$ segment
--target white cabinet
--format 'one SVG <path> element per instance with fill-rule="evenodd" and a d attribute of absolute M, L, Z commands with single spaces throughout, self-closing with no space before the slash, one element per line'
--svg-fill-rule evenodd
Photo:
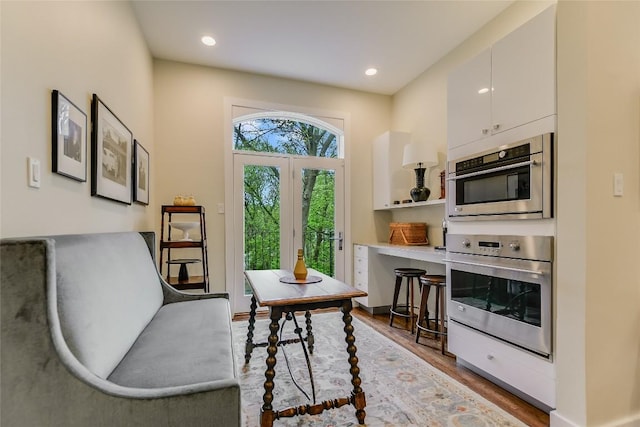
<path fill-rule="evenodd" d="M 409 192 L 415 185 L 415 179 L 412 172 L 402 168 L 402 159 L 404 146 L 410 142 L 410 133 L 402 132 L 389 131 L 377 137 L 373 142 L 373 148 L 372 152 L 373 162 L 373 209 L 376 210 L 388 209 L 393 206 L 393 201 L 411 198 Z"/>
<path fill-rule="evenodd" d="M 456 355 L 458 362 L 463 361 L 479 370 L 485 376 L 489 375 L 489 379 L 498 380 L 505 386 L 516 390 L 533 399 L 533 403 L 541 403 L 550 408 L 556 408 L 556 383 L 555 365 L 547 360 L 506 344 L 487 335 L 483 334 L 452 321 L 448 323 L 448 351 Z"/>
<path fill-rule="evenodd" d="M 487 49 L 449 74 L 448 85 L 448 143 L 450 148 L 488 136 L 491 122 L 491 50 Z"/>
<path fill-rule="evenodd" d="M 552 5 L 493 45 L 455 70 L 449 75 L 448 86 L 448 140 L 449 148 L 453 148 L 556 114 L 555 65 L 555 5 Z"/>
<path fill-rule="evenodd" d="M 393 290 L 395 281 L 394 268 L 408 266 L 408 260 L 399 260 L 392 257 L 383 257 L 372 254 L 371 257 L 369 251 L 376 252 L 365 245 L 356 245 L 354 247 L 354 266 L 353 270 L 354 280 L 354 287 L 369 293 L 367 297 L 355 298 L 355 301 L 364 306 L 372 309 L 376 307 L 390 306 L 393 298 Z"/>

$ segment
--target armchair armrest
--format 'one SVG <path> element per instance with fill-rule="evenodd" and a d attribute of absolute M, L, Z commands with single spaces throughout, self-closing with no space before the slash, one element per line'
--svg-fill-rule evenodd
<path fill-rule="evenodd" d="M 198 300 L 202 299 L 219 298 L 224 298 L 229 299 L 229 294 L 226 292 L 211 293 L 203 294 L 192 294 L 180 291 L 176 289 L 170 285 L 163 279 L 158 272 L 158 278 L 161 284 L 164 296 L 164 304 L 179 302 Z"/>

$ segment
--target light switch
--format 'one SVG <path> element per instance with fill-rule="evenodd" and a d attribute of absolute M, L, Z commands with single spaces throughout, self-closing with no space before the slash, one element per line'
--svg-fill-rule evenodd
<path fill-rule="evenodd" d="M 28 157 L 28 186 L 35 188 L 40 188 L 41 175 L 40 164 L 39 159 Z"/>
<path fill-rule="evenodd" d="M 623 196 L 624 186 L 623 174 L 621 173 L 614 173 L 614 191 L 613 195 L 617 197 L 619 197 Z"/>
<path fill-rule="evenodd" d="M 217 212 L 220 214 L 224 214 L 225 210 L 224 207 L 224 203 L 218 203 L 217 206 Z"/>

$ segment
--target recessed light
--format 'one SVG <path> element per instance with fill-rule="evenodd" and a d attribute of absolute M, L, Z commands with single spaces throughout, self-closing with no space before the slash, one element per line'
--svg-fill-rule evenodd
<path fill-rule="evenodd" d="M 366 75 L 369 76 L 373 76 L 377 74 L 378 70 L 375 68 L 368 68 L 365 72 Z"/>
<path fill-rule="evenodd" d="M 489 88 L 485 88 L 487 87 L 483 88 L 482 87 L 479 91 L 478 89 L 478 94 L 484 94 L 489 92 Z"/>
<path fill-rule="evenodd" d="M 216 43 L 215 39 L 213 37 L 209 36 L 203 36 L 201 39 L 202 43 L 208 46 L 214 46 Z"/>

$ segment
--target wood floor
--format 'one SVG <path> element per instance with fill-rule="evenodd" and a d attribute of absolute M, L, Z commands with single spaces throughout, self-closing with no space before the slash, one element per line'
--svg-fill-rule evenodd
<path fill-rule="evenodd" d="M 453 356 L 443 356 L 440 351 L 440 343 L 424 335 L 419 344 L 415 344 L 415 337 L 407 330 L 402 328 L 402 320 L 394 321 L 394 327 L 389 327 L 389 314 L 380 314 L 372 315 L 366 311 L 356 307 L 352 312 L 353 316 L 370 326 L 390 339 L 403 346 L 436 368 L 465 385 L 531 427 L 542 427 L 549 426 L 549 418 L 548 414 L 538 409 L 466 368 L 457 365 Z M 248 320 L 248 315 L 235 315 L 234 320 Z M 266 315 L 258 315 L 258 317 L 266 317 Z M 357 344 L 357 330 L 356 332 L 356 346 Z"/>

